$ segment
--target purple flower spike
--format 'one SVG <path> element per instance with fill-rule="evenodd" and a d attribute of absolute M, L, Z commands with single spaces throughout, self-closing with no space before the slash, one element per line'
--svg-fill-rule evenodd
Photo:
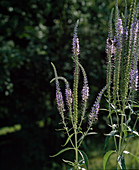
<path fill-rule="evenodd" d="M 138 69 L 136 66 L 136 70 L 132 69 L 131 68 L 130 79 L 130 88 L 135 91 L 139 90 L 138 89 Z"/>
<path fill-rule="evenodd" d="M 57 88 L 56 93 L 56 97 L 58 109 L 60 114 L 63 114 L 64 110 L 65 111 L 64 107 L 64 103 L 62 94 L 59 88 L 58 90 Z"/>
<path fill-rule="evenodd" d="M 122 48 L 122 44 L 123 30 L 122 19 L 118 16 L 118 18 L 116 22 L 115 29 L 115 34 L 114 41 L 116 44 L 118 53 L 119 51 L 120 53 Z"/>
<path fill-rule="evenodd" d="M 110 84 L 107 85 L 102 89 L 98 95 L 98 96 L 94 104 L 93 105 L 91 112 L 89 115 L 89 124 L 90 126 L 93 122 L 94 121 L 98 119 L 98 116 L 100 104 L 101 99 L 104 92 L 107 88 L 109 85 Z"/>
<path fill-rule="evenodd" d="M 66 88 L 65 92 L 66 96 L 66 99 L 68 107 L 72 104 L 72 93 L 70 88 Z"/>
<path fill-rule="evenodd" d="M 77 21 L 74 29 L 73 42 L 73 55 L 76 56 L 80 54 L 79 43 L 79 39 L 77 35 L 77 29 L 79 21 L 78 19 Z"/>
<path fill-rule="evenodd" d="M 117 23 L 119 27 L 119 32 L 122 36 L 123 33 L 123 30 L 122 19 L 119 18 L 118 21 L 118 23 Z"/>

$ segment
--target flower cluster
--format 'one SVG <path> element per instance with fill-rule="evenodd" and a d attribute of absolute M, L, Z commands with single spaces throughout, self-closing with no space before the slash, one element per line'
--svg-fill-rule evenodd
<path fill-rule="evenodd" d="M 83 86 L 82 93 L 82 100 L 85 101 L 88 99 L 89 95 L 89 89 L 88 84 L 87 84 Z"/>
<path fill-rule="evenodd" d="M 77 38 L 74 34 L 73 41 L 73 54 L 75 55 L 79 55 L 80 54 L 79 45 L 79 41 L 78 36 Z"/>
<path fill-rule="evenodd" d="M 115 46 L 116 43 L 108 37 L 106 41 L 106 51 L 107 55 L 109 52 L 112 58 L 115 54 L 116 52 L 116 44 Z"/>
<path fill-rule="evenodd" d="M 120 52 L 122 49 L 122 43 L 123 29 L 122 20 L 119 16 L 118 14 L 117 16 L 117 20 L 115 24 L 115 30 L 114 43 L 115 43 L 117 47 L 117 51 Z"/>
<path fill-rule="evenodd" d="M 79 39 L 77 35 L 77 29 L 79 20 L 78 22 L 77 20 L 77 22 L 74 29 L 73 43 L 72 46 L 73 44 L 73 52 L 74 56 L 79 55 L 80 54 L 79 43 Z"/>

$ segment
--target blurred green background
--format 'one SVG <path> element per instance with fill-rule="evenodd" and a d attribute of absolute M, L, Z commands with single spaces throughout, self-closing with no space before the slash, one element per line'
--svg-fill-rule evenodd
<path fill-rule="evenodd" d="M 50 63 L 53 62 L 56 66 L 59 75 L 66 77 L 72 86 L 73 81 L 72 48 L 72 40 L 74 24 L 80 19 L 78 34 L 80 41 L 80 60 L 87 73 L 90 87 L 90 95 L 88 109 L 88 113 L 100 89 L 105 85 L 106 67 L 106 60 L 105 47 L 108 30 L 108 20 L 112 7 L 114 7 L 114 0 L 55 0 L 1 0 L 0 3 L 0 170 L 55 170 L 67 169 L 61 160 L 64 156 L 73 158 L 72 151 L 51 159 L 48 155 L 53 155 L 61 149 L 61 145 L 66 141 L 66 135 L 61 132 L 56 132 L 55 129 L 61 128 L 60 117 L 56 107 L 55 94 L 55 83 L 50 84 L 50 80 L 54 77 L 53 71 Z M 93 129 L 100 133 L 95 136 L 86 138 L 82 148 L 88 154 L 90 162 L 90 169 L 102 169 L 102 158 L 104 154 L 104 137 L 103 133 L 107 133 L 110 129 L 106 125 L 107 121 L 107 113 L 100 111 L 99 117 L 99 121 L 95 123 Z M 124 8 L 124 1 L 119 0 L 120 9 Z M 134 143 L 135 148 L 139 147 L 137 139 Z M 80 90 L 82 86 L 82 76 L 80 79 Z M 107 107 L 103 99 L 101 105 Z M 113 147 L 112 141 L 110 146 Z M 86 127 L 87 119 L 84 127 Z M 136 161 L 133 165 L 136 166 Z"/>

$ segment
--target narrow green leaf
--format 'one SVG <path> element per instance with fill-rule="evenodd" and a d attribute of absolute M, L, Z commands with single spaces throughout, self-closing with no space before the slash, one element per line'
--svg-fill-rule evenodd
<path fill-rule="evenodd" d="M 50 156 L 51 157 L 55 157 L 64 152 L 68 150 L 73 150 L 75 148 L 69 148 L 71 147 L 63 149 L 61 151 L 54 155 Z"/>
<path fill-rule="evenodd" d="M 104 170 L 106 169 L 106 165 L 108 160 L 111 155 L 112 154 L 116 152 L 115 150 L 111 150 L 109 151 L 104 155 L 103 166 Z"/>
<path fill-rule="evenodd" d="M 88 170 L 88 158 L 85 152 L 84 152 L 80 150 L 79 151 L 79 152 L 81 156 L 84 160 L 85 161 L 85 165 L 87 169 Z"/>
<path fill-rule="evenodd" d="M 69 141 L 74 134 L 74 133 L 70 135 L 66 141 L 64 145 L 62 145 L 63 147 L 66 146 Z"/>
<path fill-rule="evenodd" d="M 125 159 L 124 160 L 124 155 L 120 155 L 118 158 L 118 163 L 120 167 L 122 170 L 126 170 Z"/>
<path fill-rule="evenodd" d="M 139 108 L 139 105 L 133 105 L 133 107 L 135 107 Z"/>
<path fill-rule="evenodd" d="M 125 124 L 124 125 L 128 128 L 128 132 L 129 131 L 138 136 L 139 136 L 139 133 L 136 131 L 135 131 Z"/>
<path fill-rule="evenodd" d="M 123 151 L 124 154 L 128 154 L 134 157 L 138 162 L 139 164 L 139 157 L 138 157 L 131 153 L 127 151 Z"/>

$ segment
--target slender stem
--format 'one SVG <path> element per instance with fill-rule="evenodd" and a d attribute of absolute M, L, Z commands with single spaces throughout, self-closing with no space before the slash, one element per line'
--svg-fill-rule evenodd
<path fill-rule="evenodd" d="M 81 120 L 79 126 L 79 130 L 81 127 L 82 123 L 84 119 L 85 112 L 87 104 L 87 101 L 85 101 L 82 113 Z"/>
<path fill-rule="evenodd" d="M 121 148 L 122 146 L 121 145 L 122 141 L 123 137 L 122 139 L 123 131 L 123 124 L 124 120 L 125 106 L 125 100 L 123 103 L 123 107 L 121 121 L 121 129 L 119 143 L 119 154 L 121 154 Z"/>
<path fill-rule="evenodd" d="M 77 139 L 77 135 L 78 131 L 77 133 L 78 119 L 78 89 L 79 73 L 79 67 L 77 62 L 75 62 L 75 68 L 74 77 L 73 92 L 73 112 L 74 110 L 73 119 L 74 120 L 73 125 L 75 136 L 75 158 L 76 156 L 75 163 L 75 169 L 78 169 L 78 150 Z M 79 55 L 75 56 L 75 60 L 78 61 L 78 56 Z"/>
<path fill-rule="evenodd" d="M 92 123 L 91 123 L 88 128 L 86 132 L 84 134 L 81 141 L 80 142 L 78 146 L 78 149 L 82 143 L 84 139 L 88 133 L 92 125 Z"/>
<path fill-rule="evenodd" d="M 70 135 L 68 131 L 68 129 L 65 122 L 64 118 L 62 116 L 62 120 L 66 131 L 69 138 Z M 70 137 L 71 146 L 72 145 L 74 149 L 75 147 Z"/>
<path fill-rule="evenodd" d="M 75 129 L 75 154 L 76 158 L 75 163 L 76 161 L 75 167 L 77 170 L 78 166 L 78 152 L 77 139 L 77 129 Z"/>

